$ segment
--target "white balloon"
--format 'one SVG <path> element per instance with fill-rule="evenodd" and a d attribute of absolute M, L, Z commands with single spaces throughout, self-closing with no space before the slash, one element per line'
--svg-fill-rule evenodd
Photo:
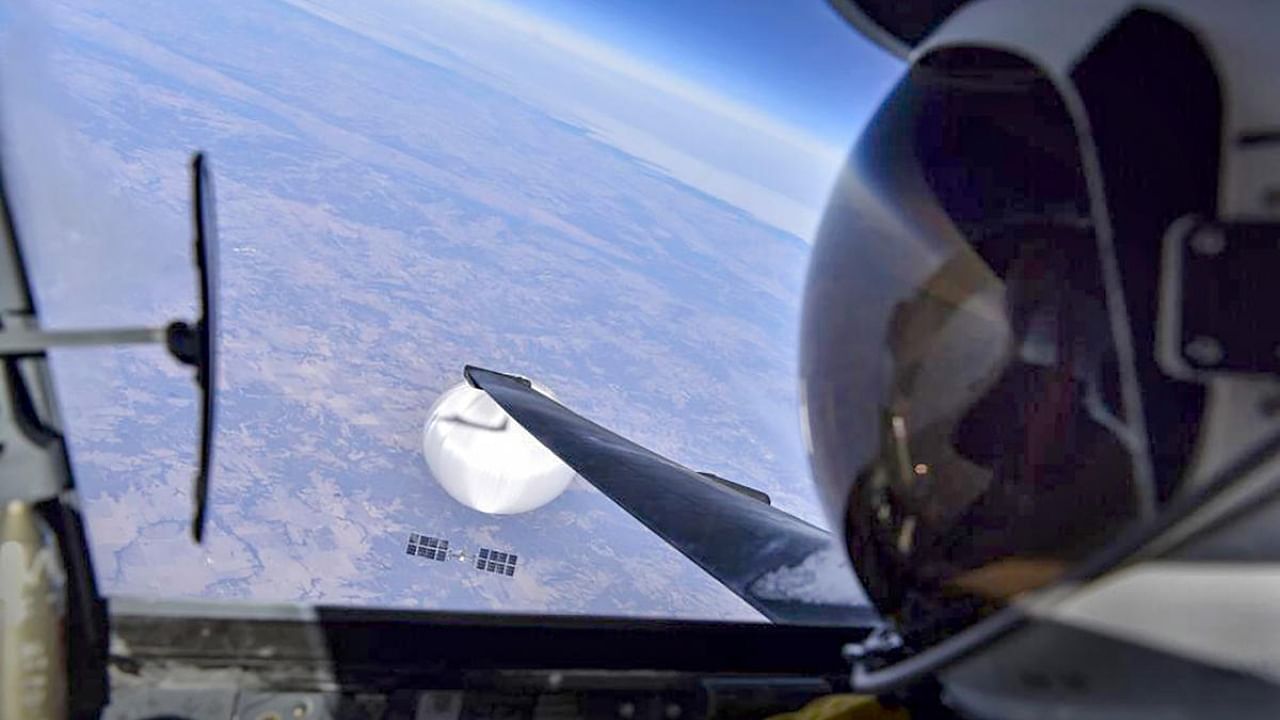
<path fill-rule="evenodd" d="M 516 514 L 542 507 L 563 493 L 576 474 L 514 420 L 485 392 L 462 383 L 444 392 L 431 407 L 423 428 L 423 453 L 430 471 L 449 495 L 462 504 L 487 514 Z M 548 395 L 547 391 L 535 384 L 535 389 Z"/>

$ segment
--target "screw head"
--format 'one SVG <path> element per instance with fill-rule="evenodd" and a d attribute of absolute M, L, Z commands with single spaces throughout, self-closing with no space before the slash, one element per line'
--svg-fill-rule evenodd
<path fill-rule="evenodd" d="M 1214 338 L 1207 336 L 1197 336 L 1188 343 L 1184 349 L 1185 355 L 1198 364 L 1205 366 L 1213 366 L 1219 364 L 1224 356 L 1224 351 L 1220 342 Z"/>

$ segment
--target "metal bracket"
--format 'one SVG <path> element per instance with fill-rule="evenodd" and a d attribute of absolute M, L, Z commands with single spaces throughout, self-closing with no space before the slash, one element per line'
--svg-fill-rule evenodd
<path fill-rule="evenodd" d="M 903 645 L 902 637 L 898 633 L 887 626 L 880 626 L 871 631 L 862 642 L 846 644 L 841 651 L 845 659 L 851 662 L 858 663 L 867 662 L 899 650 Z"/>
<path fill-rule="evenodd" d="M 132 327 L 123 328 L 47 331 L 18 328 L 0 329 L 0 358 L 27 357 L 42 354 L 53 348 L 68 347 L 85 347 L 130 344 L 149 344 L 166 342 L 166 328 Z"/>
<path fill-rule="evenodd" d="M 1164 240 L 1157 356 L 1164 371 L 1180 379 L 1203 381 L 1215 375 L 1280 375 L 1280 223 L 1248 222 L 1224 222 L 1187 215 L 1172 224 Z"/>

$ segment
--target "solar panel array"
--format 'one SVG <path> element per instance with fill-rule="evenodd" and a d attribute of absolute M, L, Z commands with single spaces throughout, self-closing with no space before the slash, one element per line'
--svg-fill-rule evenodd
<path fill-rule="evenodd" d="M 513 576 L 517 561 L 517 555 L 481 547 L 478 554 L 475 567 L 481 570 L 507 576 Z"/>
<path fill-rule="evenodd" d="M 449 541 L 415 533 L 410 533 L 406 554 L 425 558 L 429 560 L 443 561 L 447 559 L 449 548 Z"/>

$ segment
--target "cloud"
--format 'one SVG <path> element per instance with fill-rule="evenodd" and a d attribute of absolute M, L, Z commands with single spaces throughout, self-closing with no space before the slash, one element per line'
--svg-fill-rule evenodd
<path fill-rule="evenodd" d="M 865 592 L 857 582 L 843 550 L 835 546 L 830 546 L 807 556 L 800 564 L 769 571 L 753 581 L 748 590 L 759 598 L 771 600 L 789 600 L 815 604 L 836 604 L 865 605 L 869 603 Z"/>

